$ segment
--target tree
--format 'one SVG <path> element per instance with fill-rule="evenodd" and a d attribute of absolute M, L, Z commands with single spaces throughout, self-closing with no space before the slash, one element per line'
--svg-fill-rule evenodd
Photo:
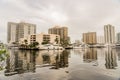
<path fill-rule="evenodd" d="M 36 47 L 40 44 L 38 42 L 34 42 L 30 44 L 29 47 L 32 48 L 38 48 Z"/>
<path fill-rule="evenodd" d="M 47 40 L 45 41 L 43 41 L 42 44 L 44 45 L 45 44 L 49 44 L 49 41 Z"/>
<path fill-rule="evenodd" d="M 28 42 L 25 38 L 24 42 L 27 46 Z"/>
<path fill-rule="evenodd" d="M 36 47 L 40 44 L 38 42 L 33 42 L 34 47 Z"/>
<path fill-rule="evenodd" d="M 56 44 L 60 43 L 59 42 L 58 38 L 55 39 Z"/>
<path fill-rule="evenodd" d="M 24 46 L 26 49 L 28 46 L 28 42 L 25 38 L 24 43 L 25 43 Z"/>
<path fill-rule="evenodd" d="M 62 39 L 61 38 L 60 43 L 63 47 L 67 47 L 69 45 L 69 41 L 67 40 Z"/>

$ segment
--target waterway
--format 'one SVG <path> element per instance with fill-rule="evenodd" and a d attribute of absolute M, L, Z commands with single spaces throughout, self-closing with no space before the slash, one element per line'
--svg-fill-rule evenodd
<path fill-rule="evenodd" d="M 6 64 L 5 66 L 6 66 L 4 70 L 0 71 L 0 80 L 120 80 L 120 48 L 113 49 L 111 48 L 90 48 L 86 49 L 81 49 L 63 50 L 51 50 L 33 51 L 24 51 L 12 49 L 8 51 L 9 53 L 9 55 L 7 59 L 5 60 Z"/>

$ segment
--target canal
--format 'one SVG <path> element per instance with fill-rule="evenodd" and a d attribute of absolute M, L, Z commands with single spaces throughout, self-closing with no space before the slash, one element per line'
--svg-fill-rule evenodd
<path fill-rule="evenodd" d="M 5 69 L 0 71 L 0 80 L 120 80 L 120 49 L 104 48 L 89 48 L 87 49 L 81 49 L 63 50 L 51 50 L 33 51 L 25 51 L 12 49 L 8 51 L 9 53 L 9 55 L 5 61 L 6 65 L 5 64 Z"/>

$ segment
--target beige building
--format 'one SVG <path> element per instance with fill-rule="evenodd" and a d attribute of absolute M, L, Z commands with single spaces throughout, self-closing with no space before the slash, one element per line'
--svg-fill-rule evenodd
<path fill-rule="evenodd" d="M 43 33 L 39 34 L 33 34 L 28 36 L 24 38 L 21 38 L 19 42 L 21 44 L 25 44 L 24 40 L 27 40 L 28 44 L 35 42 L 39 42 L 37 43 L 41 44 L 45 42 L 52 44 L 59 44 L 60 42 L 60 36 L 55 34 L 46 34 Z"/>
<path fill-rule="evenodd" d="M 14 42 L 18 42 L 20 38 L 23 38 L 31 34 L 36 34 L 36 25 L 34 24 L 22 22 L 18 23 L 10 22 L 8 22 L 8 26 L 7 37 L 7 42 L 10 43 Z"/>
<path fill-rule="evenodd" d="M 60 35 L 60 38 L 64 40 L 68 40 L 68 28 L 66 27 L 62 27 L 56 26 L 52 28 L 49 28 L 48 33 L 51 34 L 55 34 Z"/>
<path fill-rule="evenodd" d="M 104 33 L 105 43 L 107 44 L 111 44 L 115 43 L 115 30 L 114 26 L 113 26 L 109 24 L 107 25 L 105 25 L 104 28 Z"/>
<path fill-rule="evenodd" d="M 83 33 L 83 42 L 87 44 L 96 44 L 97 42 L 96 36 L 96 32 L 90 32 L 86 33 Z"/>

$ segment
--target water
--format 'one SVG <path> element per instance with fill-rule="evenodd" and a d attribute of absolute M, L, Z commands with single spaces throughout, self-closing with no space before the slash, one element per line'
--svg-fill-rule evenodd
<path fill-rule="evenodd" d="M 62 51 L 54 50 L 47 51 L 49 50 L 37 51 L 27 51 L 13 50 L 9 50 L 10 56 L 7 58 L 6 63 L 7 64 L 6 69 L 0 72 L 0 80 L 120 80 L 120 49 L 102 48 L 91 48 L 83 50 L 81 49 L 66 50 Z"/>

